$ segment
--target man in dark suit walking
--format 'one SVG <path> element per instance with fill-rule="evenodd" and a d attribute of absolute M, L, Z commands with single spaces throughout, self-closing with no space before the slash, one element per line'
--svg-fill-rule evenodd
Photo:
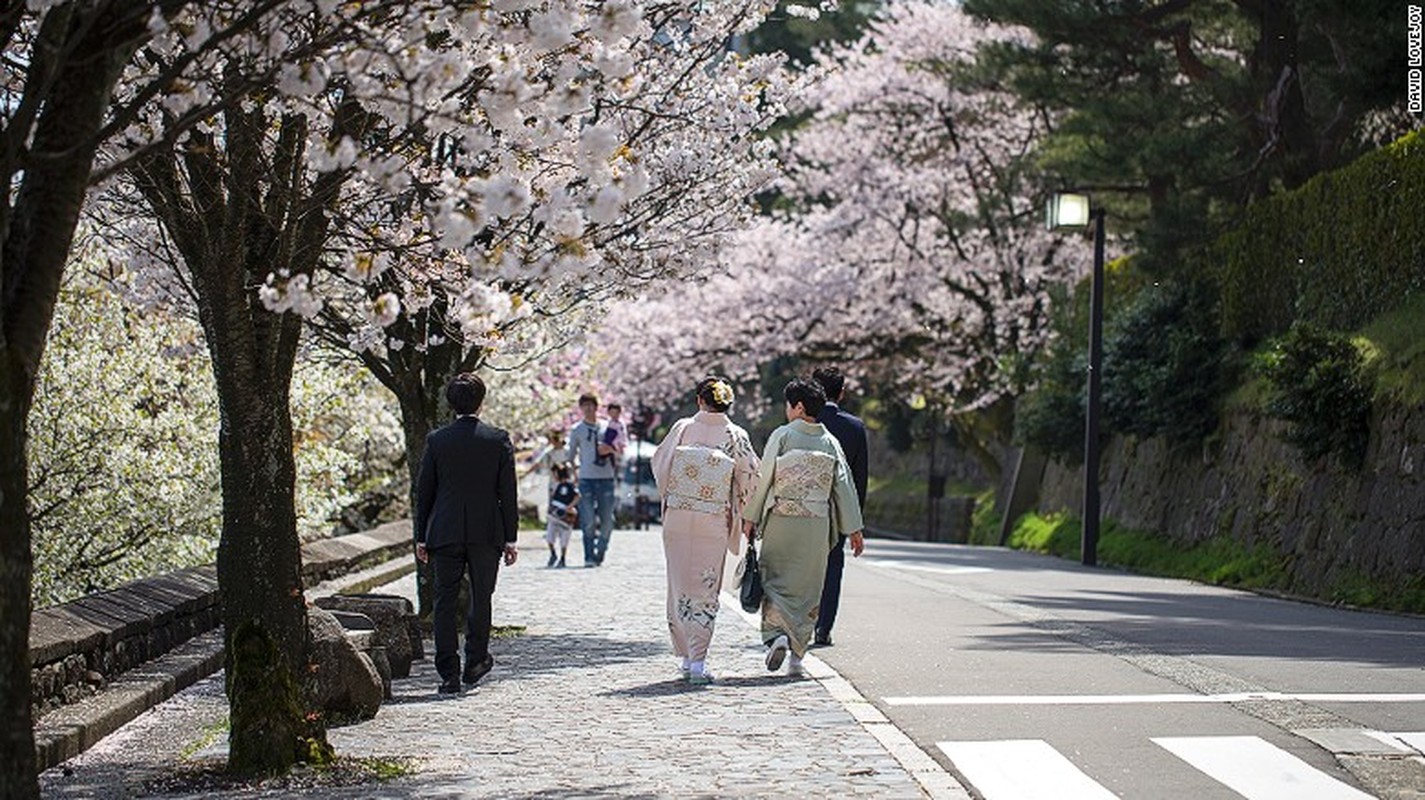
<path fill-rule="evenodd" d="M 864 509 L 868 478 L 868 440 L 866 428 L 862 420 L 839 407 L 844 395 L 845 377 L 836 367 L 817 368 L 813 373 L 813 378 L 823 389 L 828 400 L 817 419 L 839 442 L 849 465 L 859 505 Z M 844 550 L 846 536 L 841 536 L 829 555 L 813 642 L 816 646 L 828 646 L 832 643 L 831 632 L 837 614 L 845 561 Z"/>
<path fill-rule="evenodd" d="M 433 560 L 435 664 L 441 678 L 439 693 L 457 693 L 463 683 L 476 684 L 494 666 L 489 646 L 492 611 L 491 603 L 501 558 L 506 566 L 515 564 L 518 523 L 513 444 L 507 432 L 481 422 L 477 416 L 486 394 L 484 382 L 475 374 L 463 373 L 454 377 L 446 387 L 446 398 L 457 416 L 454 422 L 428 435 L 417 484 L 416 555 L 423 562 Z M 465 664 L 463 673 L 457 647 L 456 615 L 461 578 L 468 573 L 470 584 L 470 605 L 466 613 Z"/>

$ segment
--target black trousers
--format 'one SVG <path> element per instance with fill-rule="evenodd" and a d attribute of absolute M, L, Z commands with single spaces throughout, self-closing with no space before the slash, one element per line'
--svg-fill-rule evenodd
<path fill-rule="evenodd" d="M 492 599 L 502 555 L 501 551 L 488 546 L 472 544 L 430 552 L 430 556 L 434 569 L 434 584 L 433 621 L 435 645 L 435 666 L 440 676 L 445 680 L 458 679 L 461 671 L 461 660 L 457 650 L 456 620 L 461 580 L 468 575 L 470 584 L 469 605 L 466 611 L 465 658 L 467 663 L 476 663 L 485 659 L 489 652 L 490 629 L 492 622 Z"/>
<path fill-rule="evenodd" d="M 844 549 L 847 537 L 840 536 L 836 545 L 829 553 L 817 621 L 815 627 L 818 632 L 829 635 L 837 615 L 845 560 Z"/>

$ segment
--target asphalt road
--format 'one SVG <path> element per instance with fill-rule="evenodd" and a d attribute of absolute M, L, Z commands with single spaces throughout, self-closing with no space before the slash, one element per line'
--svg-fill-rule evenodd
<path fill-rule="evenodd" d="M 1075 800 L 1087 798 L 1306 800 L 1425 797 L 1425 619 L 1329 608 L 1174 580 L 1149 578 L 1008 550 L 872 540 L 864 557 L 849 562 L 833 646 L 816 651 L 923 748 L 987 800 Z"/>

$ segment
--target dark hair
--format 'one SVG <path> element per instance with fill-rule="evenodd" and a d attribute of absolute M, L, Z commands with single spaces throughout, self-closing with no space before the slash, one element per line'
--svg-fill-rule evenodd
<path fill-rule="evenodd" d="M 821 385 L 814 381 L 802 378 L 794 378 L 786 386 L 784 390 L 784 398 L 789 405 L 802 404 L 807 415 L 814 418 L 820 414 L 826 402 L 826 397 Z"/>
<path fill-rule="evenodd" d="M 581 407 L 587 403 L 591 403 L 597 407 L 598 405 L 598 399 L 593 393 L 583 393 L 578 399 L 578 405 Z"/>
<path fill-rule="evenodd" d="M 569 480 L 570 474 L 570 468 L 564 464 L 555 464 L 552 468 L 552 472 L 553 476 L 561 481 Z"/>
<path fill-rule="evenodd" d="M 612 402 L 606 405 L 606 409 L 611 412 L 616 411 L 622 411 L 622 405 L 616 402 Z"/>
<path fill-rule="evenodd" d="M 707 376 L 697 384 L 696 391 L 697 397 L 702 400 L 709 409 L 719 413 L 726 412 L 730 407 L 731 403 L 719 403 L 714 399 L 713 384 L 721 382 L 731 388 L 731 382 L 720 376 Z"/>
<path fill-rule="evenodd" d="M 830 402 L 838 402 L 842 396 L 845 385 L 845 377 L 837 367 L 831 366 L 818 368 L 812 372 L 812 379 L 821 386 L 826 396 L 826 400 Z"/>
<path fill-rule="evenodd" d="M 446 398 L 453 410 L 459 415 L 474 414 L 480 409 L 486 394 L 486 387 L 482 379 L 473 373 L 466 372 L 458 374 L 451 379 L 446 388 Z"/>

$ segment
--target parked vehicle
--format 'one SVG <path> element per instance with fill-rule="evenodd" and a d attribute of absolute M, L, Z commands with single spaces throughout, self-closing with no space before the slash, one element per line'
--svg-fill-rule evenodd
<path fill-rule="evenodd" d="M 616 512 L 621 524 L 661 523 L 661 503 L 650 462 L 657 445 L 643 440 L 635 443 L 631 442 L 623 455 L 617 492 Z"/>

